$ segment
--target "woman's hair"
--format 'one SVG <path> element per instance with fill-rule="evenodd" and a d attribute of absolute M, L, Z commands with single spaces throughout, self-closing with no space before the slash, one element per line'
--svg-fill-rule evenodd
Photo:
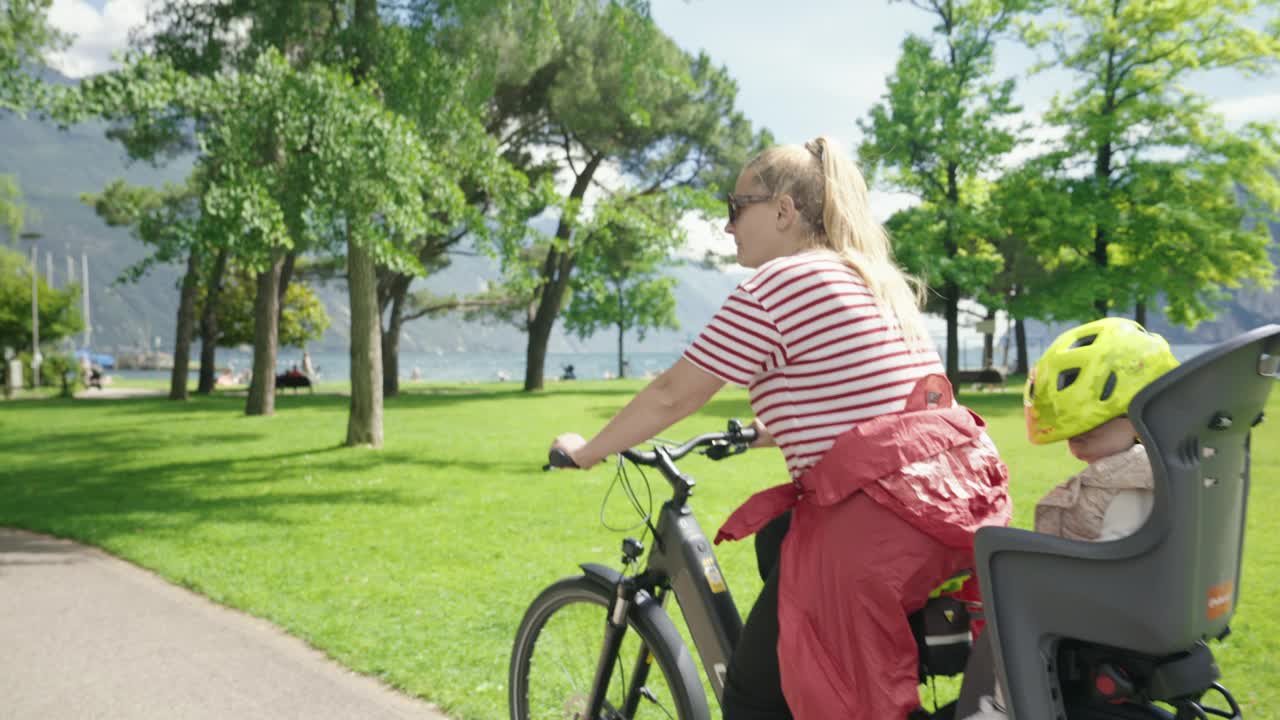
<path fill-rule="evenodd" d="M 789 194 L 812 231 L 808 237 L 812 247 L 832 250 L 864 280 L 881 306 L 896 322 L 909 345 L 920 348 L 932 347 L 920 309 L 924 299 L 924 286 L 920 281 L 904 273 L 895 262 L 889 237 L 885 229 L 871 214 L 865 180 L 856 165 L 839 147 L 823 136 L 802 145 L 780 145 L 764 150 L 746 165 L 744 172 L 752 172 L 760 184 L 773 195 Z"/>

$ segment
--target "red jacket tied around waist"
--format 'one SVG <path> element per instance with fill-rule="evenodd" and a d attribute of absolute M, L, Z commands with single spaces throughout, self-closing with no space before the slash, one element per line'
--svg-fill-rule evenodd
<path fill-rule="evenodd" d="M 972 567 L 973 535 L 980 526 L 1009 523 L 1008 473 L 977 414 L 952 402 L 950 385 L 937 374 L 920 380 L 903 412 L 884 415 L 860 424 L 841 435 L 823 458 L 796 481 L 755 494 L 731 515 L 718 532 L 716 542 L 746 538 L 789 509 L 794 511 L 790 529 L 782 546 L 779 583 L 779 656 L 784 694 L 797 720 L 901 719 L 918 706 L 917 650 L 906 617 L 923 606 L 931 591 L 960 570 Z"/>

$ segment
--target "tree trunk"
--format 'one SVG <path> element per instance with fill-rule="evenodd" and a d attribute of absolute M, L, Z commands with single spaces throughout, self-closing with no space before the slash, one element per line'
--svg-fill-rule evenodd
<path fill-rule="evenodd" d="M 227 250 L 219 250 L 210 278 L 206 284 L 206 294 L 201 321 L 201 361 L 197 394 L 210 394 L 215 386 L 216 358 L 216 350 L 219 337 L 217 304 L 220 298 L 220 293 L 227 262 Z"/>
<path fill-rule="evenodd" d="M 983 337 L 983 348 L 982 365 L 983 369 L 994 367 L 994 329 L 991 332 L 984 332 Z M 996 313 L 995 308 L 989 308 L 985 319 L 991 322 L 994 328 Z"/>
<path fill-rule="evenodd" d="M 277 292 L 278 299 L 277 322 L 278 326 L 282 321 L 287 291 L 293 275 L 297 256 L 296 252 L 290 252 L 285 257 L 281 269 Z"/>
<path fill-rule="evenodd" d="M 255 316 L 253 373 L 245 410 L 247 415 L 270 415 L 274 413 L 275 378 L 277 351 L 279 307 L 278 288 L 284 257 L 276 257 L 266 271 L 258 273 L 255 300 Z"/>
<path fill-rule="evenodd" d="M 383 390 L 382 329 L 378 296 L 377 269 L 372 253 L 352 236 L 349 224 L 347 230 L 349 304 L 351 312 L 350 368 L 351 394 L 346 445 L 380 448 L 383 442 Z M 378 0 L 355 0 L 351 25 L 355 32 L 351 37 L 351 49 L 356 62 L 352 77 L 361 85 L 372 71 L 374 56 L 373 50 L 378 32 Z"/>
<path fill-rule="evenodd" d="M 1108 136 L 1102 138 L 1097 148 L 1095 159 L 1095 175 L 1096 199 L 1106 205 L 1110 200 L 1110 183 L 1114 150 L 1112 139 Z M 1102 87 L 1104 96 L 1100 113 L 1103 117 L 1110 118 L 1115 114 L 1119 81 L 1117 77 L 1117 48 L 1108 48 Z M 1109 219 L 1110 212 L 1106 211 L 1102 217 L 1094 216 L 1097 223 L 1094 240 L 1093 257 L 1102 281 L 1102 287 L 1111 287 L 1107 277 L 1108 257 L 1108 232 L 1104 221 Z M 1099 317 L 1106 317 L 1110 306 L 1109 297 L 1095 298 L 1095 309 Z M 1112 6 L 1112 19 L 1118 19 L 1121 9 L 1121 3 L 1115 1 Z"/>
<path fill-rule="evenodd" d="M 187 269 L 181 285 L 180 298 L 177 314 L 177 326 L 175 334 L 174 361 L 171 376 L 169 400 L 187 400 L 190 358 L 190 350 L 194 332 L 196 298 L 199 288 L 199 264 L 196 251 L 192 251 L 188 256 Z"/>
<path fill-rule="evenodd" d="M 398 379 L 398 359 L 399 341 L 403 323 L 404 305 L 413 276 L 401 274 L 394 274 L 386 280 L 389 310 L 386 329 L 382 331 L 381 339 L 383 375 L 382 380 L 384 398 L 397 396 L 399 388 Z"/>
<path fill-rule="evenodd" d="M 1109 187 L 1110 174 L 1112 169 L 1112 145 L 1108 142 L 1104 142 L 1099 146 L 1095 162 L 1095 182 L 1098 186 L 1099 194 L 1103 203 L 1107 202 L 1109 193 L 1102 190 Z M 1106 272 L 1108 265 L 1108 237 L 1107 230 L 1100 217 L 1094 235 L 1094 246 L 1092 256 L 1105 286 Z M 1107 317 L 1110 302 L 1108 297 L 1095 298 L 1095 309 L 1099 317 Z"/>
<path fill-rule="evenodd" d="M 942 292 L 945 305 L 944 315 L 947 328 L 946 355 L 946 374 L 953 387 L 959 389 L 959 362 L 958 315 L 959 289 L 954 281 L 948 280 L 944 285 Z"/>
<path fill-rule="evenodd" d="M 351 401 L 346 442 L 348 446 L 366 445 L 377 448 L 382 446 L 383 436 L 383 389 L 381 343 L 381 333 L 376 292 L 376 272 L 373 257 L 366 249 L 349 237 L 348 242 L 348 280 L 351 314 L 351 337 L 350 356 L 351 378 Z"/>
<path fill-rule="evenodd" d="M 534 317 L 529 324 L 526 357 L 526 373 L 524 391 L 542 390 L 546 354 L 550 333 L 559 309 L 559 301 L 553 301 L 546 297 L 548 288 L 544 285 L 543 294 Z"/>
<path fill-rule="evenodd" d="M 1106 233 L 1104 228 L 1098 227 L 1095 232 L 1094 249 L 1093 256 L 1096 264 L 1100 270 L 1101 274 L 1105 274 L 1105 269 L 1107 266 L 1107 248 Z M 1106 317 L 1108 313 L 1109 305 L 1109 300 L 1106 298 L 1096 298 L 1094 304 L 1096 312 L 1099 318 Z"/>
<path fill-rule="evenodd" d="M 559 312 L 574 264 L 574 256 L 567 251 L 553 249 L 548 253 L 542 272 L 543 284 L 540 291 L 537 308 L 528 326 L 529 334 L 526 357 L 525 391 L 542 390 L 546 351 L 550 335 Z M 595 172 L 604 158 L 603 154 L 596 154 L 584 167 L 569 195 L 570 200 L 582 200 Z M 573 230 L 569 217 L 562 216 L 555 235 L 561 242 L 569 239 Z"/>
<path fill-rule="evenodd" d="M 399 376 L 398 354 L 401 319 L 393 316 L 388 321 L 388 328 L 381 334 L 382 383 L 384 399 L 398 396 L 399 390 L 398 374 Z"/>
<path fill-rule="evenodd" d="M 1135 310 L 1135 321 L 1145 328 L 1147 325 L 1147 308 L 1145 300 L 1139 300 L 1136 305 Z"/>
<path fill-rule="evenodd" d="M 1029 373 L 1029 361 L 1026 334 L 1024 320 L 1020 318 L 1015 320 L 1015 331 L 1017 350 L 1016 368 L 1015 373 L 1025 375 Z"/>
<path fill-rule="evenodd" d="M 621 379 L 626 377 L 624 355 L 624 337 L 626 328 L 625 323 L 621 318 L 625 318 L 625 308 L 623 295 L 621 286 L 616 287 L 618 294 L 619 317 L 618 330 L 618 338 L 617 342 L 618 350 L 618 370 L 617 377 Z"/>
<path fill-rule="evenodd" d="M 943 288 L 944 314 L 947 328 L 946 365 L 946 374 L 957 395 L 959 392 L 959 359 L 958 320 L 960 293 L 960 288 L 953 278 L 944 278 Z M 958 164 L 949 161 L 946 169 L 947 177 L 947 201 L 952 211 L 959 209 L 960 199 L 958 173 Z M 956 233 L 953 221 L 954 212 L 948 212 L 947 216 L 944 240 L 944 251 L 947 257 L 957 256 L 958 245 L 955 237 Z"/>

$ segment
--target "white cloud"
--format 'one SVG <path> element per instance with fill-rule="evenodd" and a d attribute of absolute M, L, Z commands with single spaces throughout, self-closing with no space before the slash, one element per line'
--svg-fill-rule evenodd
<path fill-rule="evenodd" d="M 720 254 L 732 254 L 736 250 L 732 237 L 724 232 L 725 218 L 711 219 L 707 218 L 698 213 L 686 213 L 679 224 L 686 237 L 686 243 L 677 253 L 680 257 L 695 260 L 702 260 L 708 250 Z"/>
<path fill-rule="evenodd" d="M 1013 168 L 1036 156 L 1041 155 L 1054 148 L 1066 132 L 1061 128 L 1048 125 L 1042 122 L 1043 108 L 1026 109 L 1010 118 L 1004 125 L 1018 133 L 1026 142 L 1018 146 L 1004 158 L 1002 164 L 1004 168 Z M 1027 125 L 1026 130 L 1017 130 L 1019 125 Z"/>
<path fill-rule="evenodd" d="M 1237 127 L 1247 122 L 1258 121 L 1273 122 L 1280 121 L 1280 94 L 1262 94 L 1220 101 L 1214 104 L 1214 110 L 1224 116 L 1229 127 Z"/>
<path fill-rule="evenodd" d="M 901 192 L 891 192 L 871 190 L 868 194 L 869 203 L 874 217 L 881 222 L 886 222 L 895 212 L 917 205 L 920 201 L 915 195 Z"/>
<path fill-rule="evenodd" d="M 147 0 L 107 0 L 100 10 L 87 0 L 55 0 L 48 14 L 51 25 L 73 36 L 72 44 L 66 50 L 51 54 L 47 58 L 53 68 L 70 77 L 77 78 L 107 71 L 118 66 L 111 56 L 127 47 L 129 30 L 145 23 Z"/>

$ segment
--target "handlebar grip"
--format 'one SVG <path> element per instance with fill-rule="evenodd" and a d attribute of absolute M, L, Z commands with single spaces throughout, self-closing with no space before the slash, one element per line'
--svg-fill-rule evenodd
<path fill-rule="evenodd" d="M 543 470 L 546 471 L 556 468 L 577 468 L 579 467 L 570 455 L 558 449 L 549 450 L 548 460 L 548 464 L 543 466 Z"/>

